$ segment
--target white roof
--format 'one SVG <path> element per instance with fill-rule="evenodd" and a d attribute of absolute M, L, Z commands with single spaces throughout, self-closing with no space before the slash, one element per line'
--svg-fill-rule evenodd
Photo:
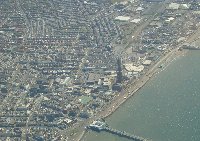
<path fill-rule="evenodd" d="M 176 19 L 172 17 L 169 17 L 168 20 L 171 20 L 169 21 Z"/>
<path fill-rule="evenodd" d="M 200 11 L 193 11 L 194 14 L 200 14 Z"/>
<path fill-rule="evenodd" d="M 143 71 L 144 67 L 143 65 L 137 66 L 132 65 L 134 64 L 124 64 L 126 70 L 129 71 L 139 72 Z"/>
<path fill-rule="evenodd" d="M 172 21 L 176 18 L 170 17 L 166 20 L 164 21 L 168 22 Z"/>
<path fill-rule="evenodd" d="M 62 121 L 65 121 L 67 123 L 71 123 L 73 121 L 70 119 L 66 118 Z"/>
<path fill-rule="evenodd" d="M 189 9 L 191 5 L 189 4 L 180 4 L 181 9 Z"/>
<path fill-rule="evenodd" d="M 120 2 L 120 4 L 126 5 L 128 2 L 129 1 L 124 1 Z"/>
<path fill-rule="evenodd" d="M 130 21 L 133 23 L 138 23 L 142 20 L 140 19 L 134 19 Z"/>
<path fill-rule="evenodd" d="M 178 42 L 185 41 L 186 38 L 185 37 L 181 37 L 176 41 Z"/>
<path fill-rule="evenodd" d="M 137 11 L 141 11 L 145 8 L 139 7 L 135 10 Z"/>
<path fill-rule="evenodd" d="M 130 20 L 130 17 L 128 16 L 119 16 L 115 18 L 115 20 L 126 21 Z"/>
<path fill-rule="evenodd" d="M 150 65 L 152 61 L 150 60 L 146 60 L 142 63 L 145 65 Z"/>
<path fill-rule="evenodd" d="M 171 9 L 175 10 L 179 9 L 180 4 L 176 3 L 170 3 L 169 5 L 169 9 Z"/>

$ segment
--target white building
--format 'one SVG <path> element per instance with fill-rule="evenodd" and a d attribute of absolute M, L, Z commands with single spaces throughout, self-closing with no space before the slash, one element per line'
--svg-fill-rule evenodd
<path fill-rule="evenodd" d="M 115 18 L 115 20 L 122 21 L 129 21 L 130 19 L 130 17 L 128 16 L 119 16 Z"/>

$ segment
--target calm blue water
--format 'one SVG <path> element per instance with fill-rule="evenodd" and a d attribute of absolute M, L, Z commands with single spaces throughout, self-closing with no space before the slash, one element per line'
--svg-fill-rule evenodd
<path fill-rule="evenodd" d="M 191 51 L 183 57 L 179 57 L 174 61 L 166 68 L 158 74 L 143 87 L 136 95 L 131 98 L 123 105 L 112 115 L 107 119 L 107 122 L 110 126 L 119 130 L 124 130 L 130 133 L 133 133 L 139 136 L 152 139 L 154 141 L 200 141 L 200 51 Z M 84 139 L 84 141 L 128 141 L 130 140 L 115 136 L 108 133 L 102 132 L 101 133 L 89 132 Z"/>

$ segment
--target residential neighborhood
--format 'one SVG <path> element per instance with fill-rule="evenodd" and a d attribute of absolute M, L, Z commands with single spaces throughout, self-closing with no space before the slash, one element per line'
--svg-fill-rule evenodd
<path fill-rule="evenodd" d="M 69 140 L 71 133 L 67 131 L 78 123 L 90 118 L 95 117 L 104 106 L 112 101 L 120 92 L 125 90 L 128 83 L 135 81 L 145 74 L 159 59 L 178 46 L 182 43 L 199 28 L 200 14 L 200 3 L 192 1 L 184 0 L 126 0 L 119 2 L 114 2 L 110 0 L 32 0 L 1 0 L 0 3 L 0 140 L 20 141 L 23 140 L 65 140 Z"/>

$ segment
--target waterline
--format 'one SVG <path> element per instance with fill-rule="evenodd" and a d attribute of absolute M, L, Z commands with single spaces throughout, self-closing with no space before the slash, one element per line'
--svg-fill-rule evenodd
<path fill-rule="evenodd" d="M 200 52 L 195 52 L 191 51 L 185 56 L 178 58 L 172 62 L 169 66 L 153 78 L 140 90 L 136 93 L 138 94 L 131 98 L 123 105 L 112 115 L 106 120 L 112 127 L 120 130 L 124 130 L 130 133 L 133 133 L 146 138 L 150 138 L 154 141 L 200 141 L 200 119 L 198 118 L 200 115 L 199 108 L 200 110 L 200 74 L 199 76 L 200 68 L 199 62 L 200 58 Z M 92 132 L 88 134 L 84 140 L 87 141 L 98 141 L 102 140 L 109 141 L 129 141 L 124 139 L 103 133 L 97 134 Z"/>

